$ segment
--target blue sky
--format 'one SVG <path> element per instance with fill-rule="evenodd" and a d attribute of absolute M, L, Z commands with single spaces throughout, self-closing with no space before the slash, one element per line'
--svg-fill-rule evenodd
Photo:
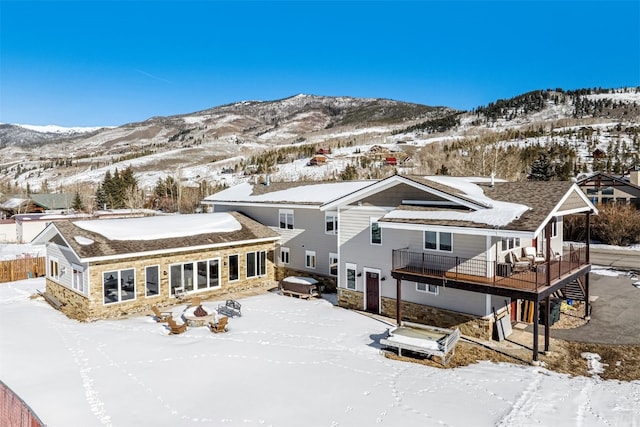
<path fill-rule="evenodd" d="M 188 113 L 242 100 L 274 100 L 301 93 L 334 96 L 374 97 L 468 109 L 537 89 L 640 86 L 640 1 L 279 1 L 0 1 L 0 122 L 41 125 L 82 126 L 118 125 L 158 116 Z"/>

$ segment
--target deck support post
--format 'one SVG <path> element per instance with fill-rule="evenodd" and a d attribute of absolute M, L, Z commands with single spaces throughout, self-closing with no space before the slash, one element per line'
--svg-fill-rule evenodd
<path fill-rule="evenodd" d="M 546 286 L 550 286 L 551 280 L 551 265 L 552 255 L 551 244 L 552 224 L 550 220 L 545 227 L 545 238 L 547 258 L 546 279 Z"/>
<path fill-rule="evenodd" d="M 538 339 L 539 329 L 538 324 L 539 326 L 539 302 L 536 297 L 533 301 L 533 308 L 534 312 L 533 321 L 534 321 L 533 328 L 533 361 L 536 362 L 538 361 Z"/>
<path fill-rule="evenodd" d="M 401 280 L 402 279 L 398 278 L 396 280 L 397 284 L 396 289 L 397 287 L 396 294 L 396 316 L 397 326 L 401 326 L 402 313 L 401 312 Z"/>
<path fill-rule="evenodd" d="M 548 294 L 545 299 L 545 338 L 544 351 L 547 352 L 549 351 L 550 331 L 550 297 Z"/>
<path fill-rule="evenodd" d="M 590 262 L 590 236 L 591 232 L 590 223 L 590 218 L 591 212 L 587 212 L 585 220 L 586 220 L 586 254 L 585 252 L 586 259 L 586 263 L 589 264 Z M 589 272 L 585 276 L 585 311 L 584 316 L 587 321 L 590 317 L 590 312 L 589 289 Z"/>

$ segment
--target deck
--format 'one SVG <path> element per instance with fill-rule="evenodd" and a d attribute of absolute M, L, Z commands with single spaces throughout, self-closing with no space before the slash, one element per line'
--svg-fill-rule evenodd
<path fill-rule="evenodd" d="M 576 249 L 572 248 L 560 257 L 531 267 L 523 271 L 513 272 L 510 265 L 494 261 L 434 255 L 423 252 L 415 252 L 404 249 L 393 251 L 393 259 L 392 276 L 397 279 L 414 281 L 500 295 L 526 297 L 543 294 L 547 295 L 590 270 L 590 265 L 586 260 L 586 251 L 584 247 Z"/>

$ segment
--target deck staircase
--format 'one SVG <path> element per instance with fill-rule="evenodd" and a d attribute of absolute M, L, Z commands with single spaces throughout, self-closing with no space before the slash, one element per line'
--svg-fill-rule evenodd
<path fill-rule="evenodd" d="M 575 301 L 585 301 L 585 291 L 583 282 L 581 278 L 578 279 L 573 281 L 568 284 L 562 288 L 561 292 L 564 299 L 571 299 Z"/>

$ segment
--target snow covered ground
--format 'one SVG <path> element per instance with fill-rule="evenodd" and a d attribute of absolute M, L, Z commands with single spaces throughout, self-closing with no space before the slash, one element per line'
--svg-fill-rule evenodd
<path fill-rule="evenodd" d="M 185 334 L 169 336 L 164 326 L 143 315 L 126 319 L 81 323 L 69 319 L 40 299 L 30 299 L 35 290 L 44 288 L 43 278 L 0 284 L 0 378 L 26 401 L 48 426 L 369 426 L 378 424 L 392 426 L 527 426 L 531 425 L 640 426 L 640 382 L 604 381 L 597 376 L 598 367 L 594 356 L 594 376 L 573 378 L 540 368 L 485 362 L 463 368 L 447 370 L 385 359 L 377 343 L 389 325 L 335 306 L 326 300 L 305 301 L 269 293 L 241 300 L 243 317 L 231 319 L 229 333 L 215 335 L 204 328 L 189 328 Z M 186 305 L 173 307 L 174 317 L 179 318 Z M 216 308 L 216 302 L 205 302 L 206 308 Z"/>

